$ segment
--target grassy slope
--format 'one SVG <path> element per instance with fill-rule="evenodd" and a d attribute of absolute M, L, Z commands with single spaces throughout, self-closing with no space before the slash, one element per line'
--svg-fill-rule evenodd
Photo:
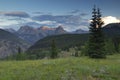
<path fill-rule="evenodd" d="M 119 80 L 120 78 L 120 55 L 112 55 L 114 56 L 110 56 L 105 60 L 98 60 L 90 59 L 86 57 L 82 57 L 76 58 L 73 57 L 69 58 L 58 59 L 52 60 L 44 60 L 22 61 L 0 61 L 0 80 Z"/>

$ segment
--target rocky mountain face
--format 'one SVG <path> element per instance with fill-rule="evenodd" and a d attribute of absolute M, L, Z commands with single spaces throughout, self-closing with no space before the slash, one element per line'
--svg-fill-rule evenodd
<path fill-rule="evenodd" d="M 33 44 L 34 43 L 40 39 L 41 39 L 47 36 L 54 35 L 64 34 L 68 32 L 64 30 L 62 26 L 60 26 L 56 28 L 50 28 L 46 26 L 43 26 L 39 28 L 35 28 L 28 26 L 23 26 L 17 31 L 17 35 L 24 40 L 25 40 Z"/>
<path fill-rule="evenodd" d="M 54 34 L 58 35 L 59 34 L 64 34 L 68 33 L 68 32 L 64 30 L 62 26 L 59 26 L 55 29 Z"/>
<path fill-rule="evenodd" d="M 4 30 L 0 29 L 0 58 L 3 58 L 10 55 L 16 54 L 18 51 L 18 47 L 20 47 L 21 48 L 23 52 L 27 50 L 30 45 L 26 42 L 21 39 L 15 35 L 11 33 Z"/>
<path fill-rule="evenodd" d="M 26 26 L 22 26 L 17 32 L 17 36 L 18 36 L 24 40 L 28 41 L 29 43 L 33 43 L 39 39 L 43 38 L 45 36 L 43 35 L 42 34 L 37 31 L 39 30 L 32 28 L 34 27 Z"/>

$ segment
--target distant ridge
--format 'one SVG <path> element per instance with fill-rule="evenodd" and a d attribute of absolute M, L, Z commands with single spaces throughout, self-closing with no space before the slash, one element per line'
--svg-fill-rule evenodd
<path fill-rule="evenodd" d="M 12 29 L 7 29 L 5 30 L 13 33 L 18 36 L 24 40 L 28 41 L 29 43 L 33 44 L 37 41 L 44 38 L 44 37 L 52 35 L 56 35 L 67 34 L 80 34 L 87 33 L 89 32 L 79 29 L 73 32 L 69 32 L 65 30 L 64 30 L 63 26 L 59 26 L 55 28 L 51 28 L 47 26 L 42 26 L 38 28 L 34 28 L 30 26 L 26 26 L 28 25 L 24 26 L 21 26 L 19 30 L 17 31 L 16 31 Z"/>
<path fill-rule="evenodd" d="M 112 23 L 110 24 L 109 24 L 103 27 L 104 32 L 109 35 L 115 37 L 116 36 L 120 36 L 120 23 Z"/>
<path fill-rule="evenodd" d="M 16 54 L 18 51 L 18 47 L 21 47 L 22 51 L 24 51 L 30 46 L 29 43 L 26 42 L 15 35 L 14 34 L 4 30 L 0 29 L 0 58 L 3 58 L 10 55 Z"/>

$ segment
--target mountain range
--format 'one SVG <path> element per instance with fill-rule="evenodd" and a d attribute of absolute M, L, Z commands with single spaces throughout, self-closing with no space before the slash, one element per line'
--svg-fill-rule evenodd
<path fill-rule="evenodd" d="M 30 26 L 21 26 L 20 29 L 17 30 L 17 31 L 11 28 L 9 29 L 0 29 L 0 58 L 3 58 L 8 56 L 13 55 L 17 53 L 18 53 L 18 48 L 20 47 L 22 51 L 23 52 L 27 50 L 28 48 L 39 40 L 40 40 L 48 36 L 56 35 L 57 37 L 57 35 L 66 34 L 71 34 L 80 33 L 84 33 L 84 31 L 82 30 L 78 30 L 73 32 L 69 32 L 65 30 L 64 30 L 62 26 L 58 26 L 57 28 L 50 28 L 46 26 L 42 26 L 38 28 L 34 28 Z"/>
<path fill-rule="evenodd" d="M 50 28 L 46 26 L 42 26 L 38 28 L 34 28 L 30 26 L 21 26 L 19 30 L 15 31 L 14 29 L 4 29 L 6 30 L 0 29 L 0 58 L 3 58 L 12 54 L 13 54 L 17 53 L 18 49 L 18 47 L 21 47 L 22 50 L 25 51 L 28 49 L 30 51 L 43 48 L 46 49 L 46 48 L 50 48 L 50 43 L 52 39 L 56 39 L 57 45 L 60 49 L 63 49 L 76 46 L 80 44 L 81 45 L 83 45 L 87 40 L 89 35 L 87 34 L 90 32 L 79 29 L 75 31 L 71 32 L 66 31 L 62 26 L 58 26 L 57 28 Z M 109 24 L 103 27 L 103 30 L 106 35 L 115 39 L 116 35 L 118 37 L 120 37 L 120 23 L 111 23 L 113 24 Z M 119 40 L 118 42 L 120 42 Z M 31 48 L 30 46 L 31 44 Z"/>
<path fill-rule="evenodd" d="M 45 37 L 52 35 L 68 34 L 77 34 L 88 33 L 88 31 L 86 31 L 79 29 L 75 31 L 71 32 L 69 32 L 65 30 L 64 29 L 62 26 L 59 26 L 55 28 L 50 28 L 47 26 L 42 26 L 38 28 L 34 28 L 30 26 L 21 26 L 23 27 L 19 27 L 21 28 L 17 30 L 19 31 L 14 31 L 16 30 L 9 28 L 11 29 L 5 29 L 5 30 L 10 32 L 13 33 L 18 36 L 22 39 L 32 44 L 33 44 L 37 41 L 44 38 Z"/>

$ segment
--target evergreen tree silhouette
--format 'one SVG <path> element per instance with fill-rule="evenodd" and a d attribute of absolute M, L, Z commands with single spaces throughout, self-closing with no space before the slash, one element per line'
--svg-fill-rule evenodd
<path fill-rule="evenodd" d="M 51 58 L 54 58 L 52 59 L 57 58 L 58 54 L 56 44 L 54 39 L 52 40 L 51 49 Z"/>
<path fill-rule="evenodd" d="M 90 33 L 88 45 L 88 54 L 90 58 L 106 58 L 105 50 L 105 46 L 104 35 L 102 31 L 102 25 L 104 24 L 102 20 L 101 19 L 101 13 L 99 8 L 97 9 L 96 10 L 96 6 L 94 6 L 92 14 L 93 14 L 92 18 L 93 16 L 90 26 Z"/>
<path fill-rule="evenodd" d="M 22 50 L 20 46 L 18 48 L 18 54 L 21 54 Z"/>

